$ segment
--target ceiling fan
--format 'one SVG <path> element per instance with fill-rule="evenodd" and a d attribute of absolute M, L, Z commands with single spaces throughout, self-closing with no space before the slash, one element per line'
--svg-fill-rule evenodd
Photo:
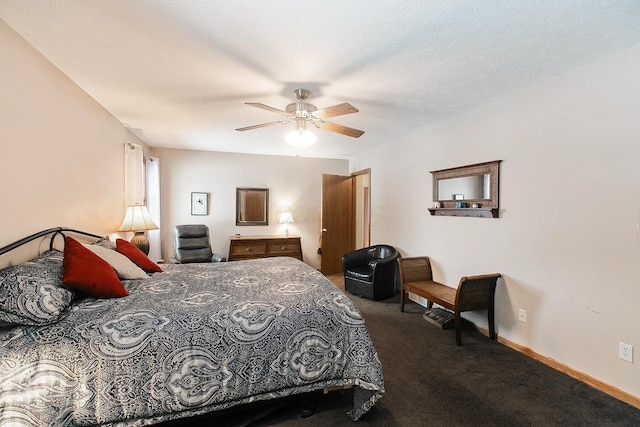
<path fill-rule="evenodd" d="M 307 132 L 307 124 L 310 123 L 315 127 L 352 137 L 357 138 L 364 134 L 364 131 L 352 128 L 326 121 L 324 119 L 358 112 L 359 110 L 348 103 L 343 103 L 320 109 L 305 101 L 310 97 L 311 93 L 308 89 L 297 89 L 293 92 L 298 100 L 286 106 L 285 110 L 281 110 L 261 103 L 245 103 L 248 105 L 283 115 L 286 119 L 235 129 L 239 131 L 243 131 L 276 125 L 296 122 L 296 131 L 300 134 Z"/>

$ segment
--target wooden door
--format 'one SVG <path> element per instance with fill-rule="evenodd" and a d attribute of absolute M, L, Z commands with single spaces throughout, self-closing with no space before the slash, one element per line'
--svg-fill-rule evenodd
<path fill-rule="evenodd" d="M 322 178 L 321 245 L 321 272 L 326 275 L 342 272 L 342 255 L 353 250 L 355 244 L 353 194 L 353 177 L 345 176 L 322 174 Z"/>

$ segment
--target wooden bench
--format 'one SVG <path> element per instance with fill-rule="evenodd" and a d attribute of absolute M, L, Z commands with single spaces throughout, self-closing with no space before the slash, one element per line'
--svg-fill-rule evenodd
<path fill-rule="evenodd" d="M 456 335 L 456 345 L 461 346 L 461 332 L 462 322 L 461 313 L 465 311 L 482 310 L 487 310 L 490 339 L 495 340 L 494 309 L 494 298 L 497 281 L 502 274 L 491 274 L 472 276 L 466 276 L 461 278 L 457 288 L 453 288 L 437 282 L 433 281 L 429 256 L 417 257 L 398 258 L 400 277 L 400 299 L 401 309 L 403 313 L 406 294 L 410 292 L 427 300 L 427 308 L 430 309 L 434 303 L 438 304 L 447 309 L 453 311 Z"/>

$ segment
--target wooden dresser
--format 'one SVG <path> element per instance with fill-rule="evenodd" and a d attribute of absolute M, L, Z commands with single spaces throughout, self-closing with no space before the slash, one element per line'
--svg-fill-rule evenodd
<path fill-rule="evenodd" d="M 287 236 L 281 235 L 273 236 L 231 236 L 228 260 L 233 261 L 268 257 L 285 256 L 293 257 L 302 260 L 302 255 L 300 237 L 291 235 Z"/>

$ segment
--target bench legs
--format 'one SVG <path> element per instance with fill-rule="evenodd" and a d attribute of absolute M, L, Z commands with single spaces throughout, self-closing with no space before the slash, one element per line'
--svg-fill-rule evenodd
<path fill-rule="evenodd" d="M 461 340 L 462 322 L 461 312 L 457 311 L 454 311 L 454 320 L 456 339 L 456 346 L 462 346 Z M 496 339 L 495 325 L 494 318 L 494 308 L 487 308 L 487 316 L 489 332 L 489 337 L 492 341 Z M 405 301 L 406 293 L 404 290 L 401 290 L 400 297 L 400 311 L 404 312 Z M 427 309 L 431 309 L 433 306 L 433 302 L 428 300 L 427 301 Z"/>
<path fill-rule="evenodd" d="M 401 290 L 400 295 L 400 311 L 403 312 L 404 312 L 405 300 L 406 292 L 403 290 Z M 430 310 L 433 306 L 433 302 L 428 300 L 427 299 L 427 304 L 426 308 Z"/>
<path fill-rule="evenodd" d="M 461 340 L 462 318 L 460 312 L 456 311 L 455 312 L 455 322 L 456 343 L 457 347 L 462 345 Z"/>
<path fill-rule="evenodd" d="M 495 326 L 494 317 L 494 309 L 490 308 L 491 309 L 487 309 L 487 315 L 489 331 L 489 338 L 492 340 L 496 340 Z M 462 318 L 460 312 L 455 312 L 455 321 L 456 343 L 459 346 L 461 346 L 461 340 Z"/>
<path fill-rule="evenodd" d="M 456 346 L 462 346 L 461 340 L 462 320 L 461 313 L 455 310 L 454 315 L 454 320 L 456 339 Z M 495 324 L 494 319 L 494 309 L 489 308 L 491 309 L 487 309 L 488 317 L 487 316 L 489 331 L 489 338 L 492 340 L 496 340 Z M 404 312 L 404 291 L 401 295 L 401 302 L 400 304 L 401 312 Z M 433 302 L 427 300 L 427 309 L 432 308 Z"/>
<path fill-rule="evenodd" d="M 494 309 L 490 308 L 486 311 L 488 311 L 488 318 L 489 336 L 491 340 L 495 340 L 496 338 L 495 328 L 494 319 Z"/>

